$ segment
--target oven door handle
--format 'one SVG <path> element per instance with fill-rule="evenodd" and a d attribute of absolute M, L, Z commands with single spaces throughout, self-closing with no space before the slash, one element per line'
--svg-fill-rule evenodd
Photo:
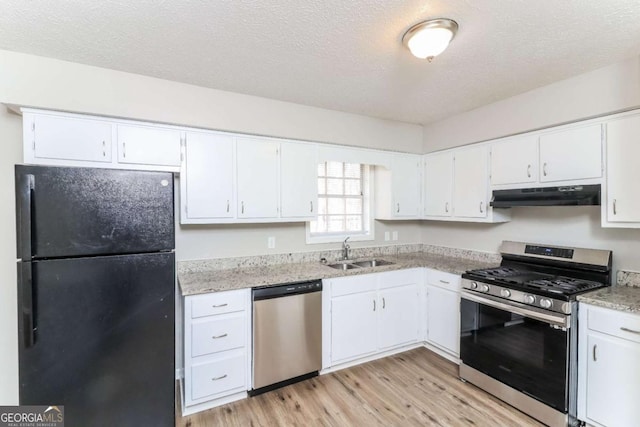
<path fill-rule="evenodd" d="M 468 300 L 524 316 L 553 325 L 557 325 L 567 329 L 569 326 L 568 316 L 550 314 L 532 310 L 522 304 L 512 302 L 508 304 L 502 302 L 490 297 L 477 295 L 465 292 L 461 292 L 461 297 Z"/>

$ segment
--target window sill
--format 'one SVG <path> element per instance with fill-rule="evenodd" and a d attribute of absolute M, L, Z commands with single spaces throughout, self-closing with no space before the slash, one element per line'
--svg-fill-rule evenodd
<path fill-rule="evenodd" d="M 309 227 L 309 223 L 307 221 L 306 226 L 307 230 L 306 235 L 306 244 L 340 243 L 342 243 L 349 236 L 349 242 L 366 241 L 371 241 L 376 239 L 372 230 L 370 232 L 363 234 L 347 233 L 320 235 L 315 236 L 311 235 Z"/>

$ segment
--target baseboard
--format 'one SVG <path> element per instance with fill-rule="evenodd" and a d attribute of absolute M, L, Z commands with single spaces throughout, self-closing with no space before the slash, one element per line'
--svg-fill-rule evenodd
<path fill-rule="evenodd" d="M 321 375 L 337 371 L 364 363 L 379 359 L 400 353 L 417 348 L 422 347 L 424 343 L 420 342 L 421 343 L 416 343 L 375 354 L 361 358 L 356 359 L 343 362 L 320 371 L 320 375 Z"/>
<path fill-rule="evenodd" d="M 454 363 L 458 365 L 460 365 L 461 361 L 459 357 L 449 352 L 431 344 L 426 342 L 423 343 L 423 344 L 425 348 Z"/>
<path fill-rule="evenodd" d="M 230 403 L 247 398 L 248 396 L 247 392 L 244 391 L 216 399 L 201 403 L 188 406 L 189 407 L 182 407 L 182 417 L 187 416 L 206 410 L 210 409 Z"/>

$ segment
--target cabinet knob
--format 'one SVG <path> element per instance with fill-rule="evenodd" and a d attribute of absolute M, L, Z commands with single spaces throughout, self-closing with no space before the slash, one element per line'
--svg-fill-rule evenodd
<path fill-rule="evenodd" d="M 310 212 L 313 213 L 313 201 L 310 201 Z"/>
<path fill-rule="evenodd" d="M 483 202 L 481 201 L 479 205 L 480 214 L 481 213 L 485 212 L 483 210 Z"/>
<path fill-rule="evenodd" d="M 397 208 L 396 212 L 399 213 L 400 211 L 400 207 L 398 202 L 397 204 Z"/>
<path fill-rule="evenodd" d="M 382 298 L 383 304 L 383 308 L 384 310 L 386 306 L 386 302 L 384 297 Z"/>
<path fill-rule="evenodd" d="M 245 202 L 241 201 L 241 213 L 244 214 L 244 203 Z"/>
<path fill-rule="evenodd" d="M 616 215 L 617 215 L 617 199 L 613 199 L 613 214 Z"/>
<path fill-rule="evenodd" d="M 227 214 L 230 210 L 230 202 L 231 201 L 227 200 L 226 209 Z"/>
<path fill-rule="evenodd" d="M 126 158 L 126 144 L 127 143 L 123 142 L 123 158 Z"/>
<path fill-rule="evenodd" d="M 374 298 L 373 303 L 373 311 L 376 311 L 376 302 Z"/>
<path fill-rule="evenodd" d="M 445 205 L 445 212 L 448 213 L 449 211 L 449 202 L 446 202 Z"/>
<path fill-rule="evenodd" d="M 531 178 L 531 167 L 530 163 L 527 167 L 527 177 L 530 178 Z"/>
<path fill-rule="evenodd" d="M 597 344 L 594 344 L 592 352 L 593 361 L 597 361 Z"/>
<path fill-rule="evenodd" d="M 543 165 L 543 175 L 546 176 L 548 175 L 547 170 L 547 164 L 546 161 Z"/>

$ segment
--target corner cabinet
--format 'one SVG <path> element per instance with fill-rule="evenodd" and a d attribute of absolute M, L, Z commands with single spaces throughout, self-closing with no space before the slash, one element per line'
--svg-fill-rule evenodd
<path fill-rule="evenodd" d="M 422 168 L 422 156 L 416 155 L 393 153 L 391 157 L 390 168 L 377 166 L 375 170 L 375 193 L 376 204 L 375 215 L 376 219 L 396 220 L 401 219 L 417 219 L 421 218 L 422 200 L 421 194 Z"/>
<path fill-rule="evenodd" d="M 23 121 L 24 162 L 28 164 L 62 166 L 96 167 L 126 169 L 152 170 L 179 172 L 181 162 L 181 141 L 183 132 L 176 127 L 82 115 L 29 109 L 22 109 Z"/>
<path fill-rule="evenodd" d="M 251 289 L 244 289 L 235 291 L 219 292 L 182 297 L 184 352 L 183 378 L 181 382 L 182 414 L 187 415 L 247 397 L 247 392 L 251 387 Z"/>
<path fill-rule="evenodd" d="M 636 427 L 640 418 L 640 407 L 637 402 L 640 397 L 640 336 L 640 315 L 627 313 L 580 303 L 579 316 L 578 418 L 590 425 L 606 427 Z"/>
<path fill-rule="evenodd" d="M 626 115 L 606 123 L 606 182 L 602 203 L 602 227 L 640 228 L 640 199 L 637 185 L 640 181 L 640 168 L 637 161 L 640 157 L 640 115 L 636 113 L 632 115 Z"/>
<path fill-rule="evenodd" d="M 329 368 L 359 359 L 417 343 L 419 339 L 419 306 L 422 278 L 422 269 L 409 269 L 389 272 L 377 273 L 323 280 L 326 302 L 323 303 L 323 368 Z"/>

